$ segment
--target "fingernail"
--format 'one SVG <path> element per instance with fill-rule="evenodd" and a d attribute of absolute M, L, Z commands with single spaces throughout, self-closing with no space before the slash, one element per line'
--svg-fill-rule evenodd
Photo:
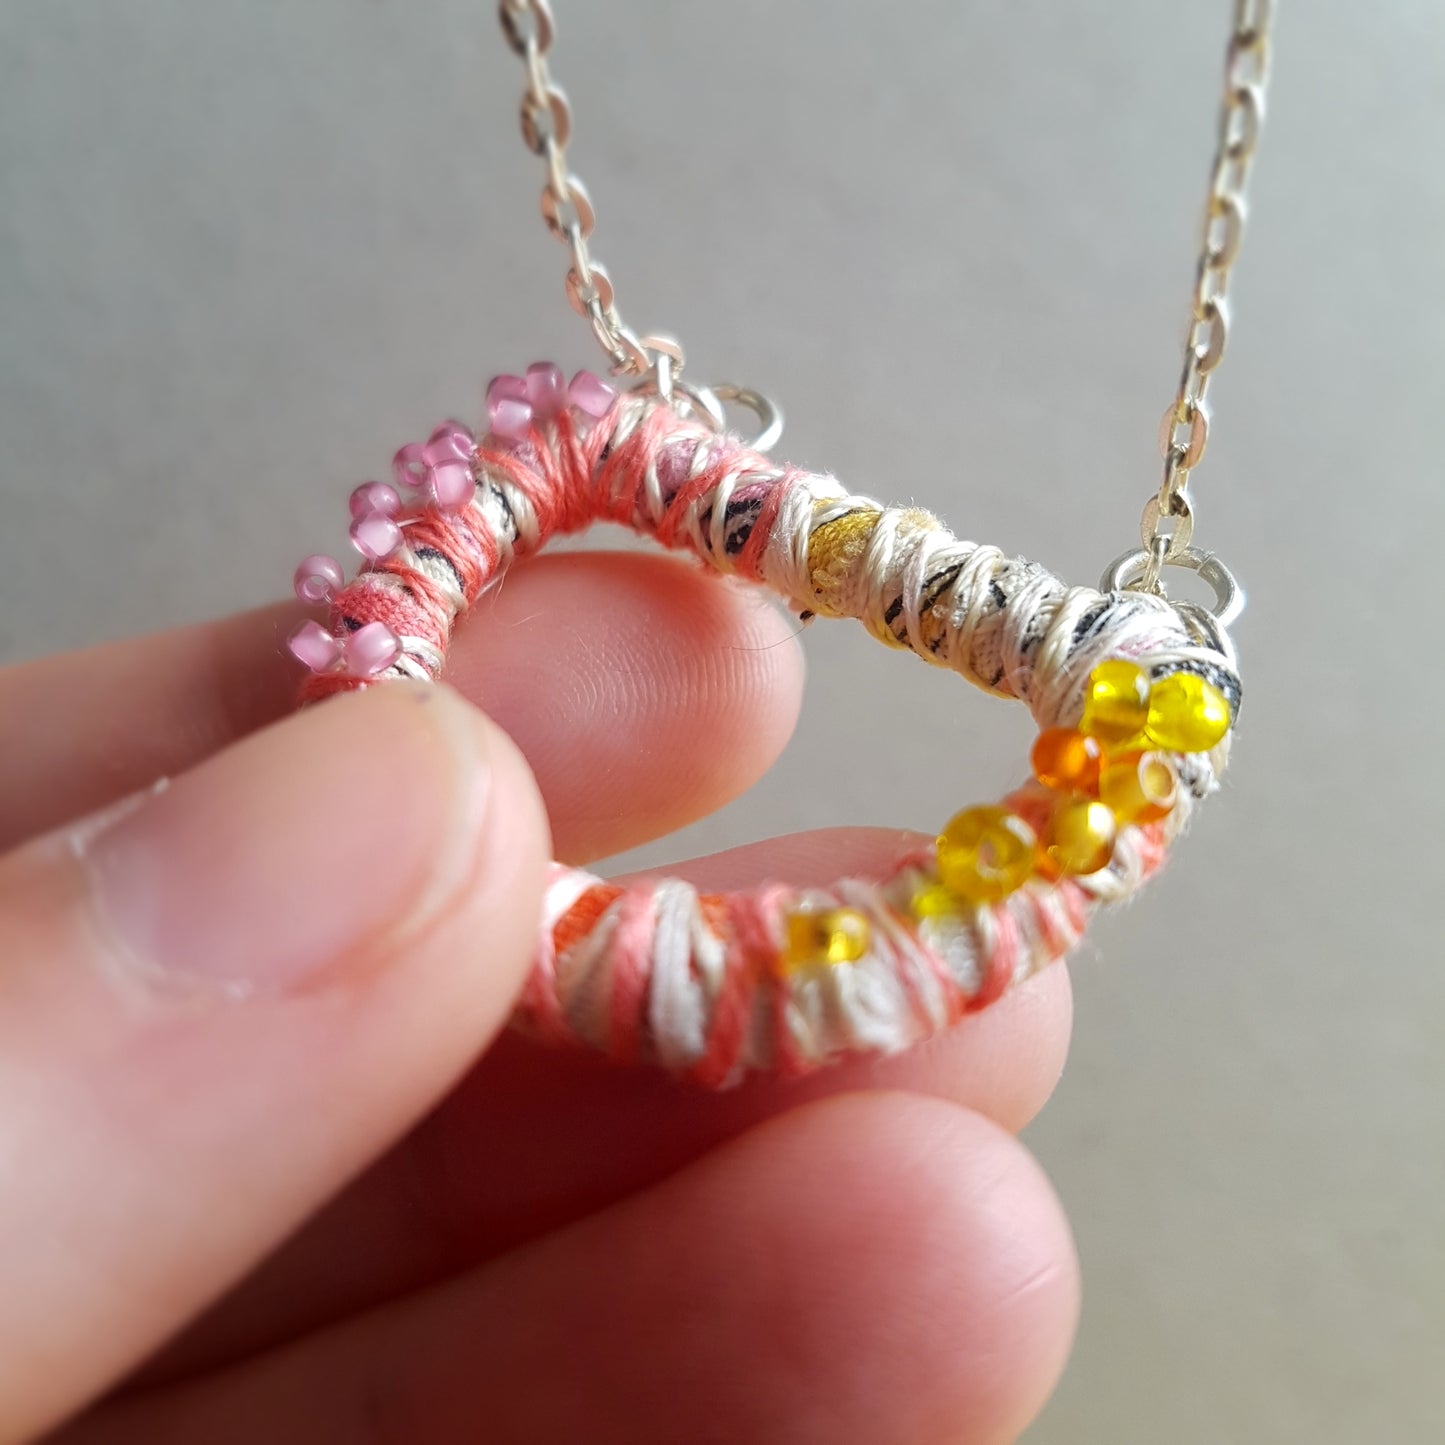
<path fill-rule="evenodd" d="M 419 927 L 448 900 L 476 857 L 486 809 L 488 728 L 481 717 L 443 688 L 396 683 L 326 702 L 244 741 L 94 830 L 81 826 L 72 835 L 73 845 L 89 871 L 99 924 L 120 963 L 154 979 L 214 986 L 235 996 L 305 990 L 365 963 L 399 935 Z"/>

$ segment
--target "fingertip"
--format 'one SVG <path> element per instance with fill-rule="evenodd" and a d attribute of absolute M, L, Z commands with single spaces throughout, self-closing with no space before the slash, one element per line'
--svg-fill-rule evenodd
<path fill-rule="evenodd" d="M 882 1440 L 962 1445 L 1014 1441 L 1043 1405 L 1063 1369 L 1078 1316 L 1079 1278 L 1073 1243 L 1061 1207 L 1041 1169 L 1015 1137 L 988 1120 L 946 1101 L 907 1094 L 848 1094 L 805 1106 L 761 1125 L 649 1191 L 500 1264 L 487 1293 L 519 1300 L 518 1327 L 542 1340 L 568 1320 L 607 1317 L 613 1328 L 573 1352 L 570 1378 L 576 1421 L 527 1434 L 542 1417 L 548 1365 L 527 1346 L 511 1356 L 506 1374 L 517 1438 L 560 1441 L 588 1420 L 599 1439 L 626 1438 L 638 1445 L 678 1439 L 680 1427 L 705 1422 L 729 1441 L 827 1440 L 832 1445 L 873 1445 Z M 656 1413 L 656 1380 L 677 1381 L 680 1418 Z"/>
<path fill-rule="evenodd" d="M 449 679 L 519 741 L 543 791 L 561 858 L 582 862 L 634 846 L 704 816 L 750 786 L 773 764 L 791 735 L 801 706 L 804 664 L 793 626 L 758 588 L 722 581 L 674 559 L 646 554 L 598 552 L 544 556 L 515 573 L 459 629 L 449 662 Z"/>
<path fill-rule="evenodd" d="M 1045 1106 L 1061 1078 L 1069 1053 L 1073 1017 L 1071 981 L 1067 965 L 1057 962 L 1020 983 L 990 1007 L 927 1040 L 906 1053 L 877 1061 L 868 1068 L 868 1081 L 873 1087 L 905 1089 L 934 1095 L 967 1106 L 1014 1133 L 1026 1127 Z"/>
<path fill-rule="evenodd" d="M 475 750 L 484 759 L 485 795 L 469 851 L 459 870 L 438 859 L 437 866 L 459 880 L 450 892 L 450 905 L 438 919 L 435 931 L 453 942 L 448 949 L 457 981 L 472 998 L 489 997 L 497 1022 L 505 1016 L 533 961 L 546 867 L 552 850 L 548 820 L 537 782 L 521 749 L 505 729 L 451 687 L 442 685 L 427 689 L 447 715 L 455 748 Z M 398 760 L 396 786 L 405 786 L 405 758 Z M 486 977 L 479 980 L 474 964 L 484 960 Z"/>
<path fill-rule="evenodd" d="M 838 1096 L 777 1117 L 682 1170 L 670 1180 L 481 1271 L 477 1296 L 459 1294 L 410 1338 L 415 1358 L 457 1333 L 496 1342 L 499 1308 L 516 1332 L 489 1365 L 491 1380 L 477 1382 L 475 1356 L 453 1355 L 435 1380 L 441 1414 L 457 1409 L 463 1378 L 480 1388 L 475 1419 L 502 1419 L 502 1436 L 547 1442 L 580 1436 L 661 1445 L 703 1425 L 739 1445 L 787 1440 L 873 1445 L 882 1440 L 964 1445 L 1013 1441 L 1042 1406 L 1063 1371 L 1078 1313 L 1079 1276 L 1072 1238 L 1058 1201 L 1040 1167 L 1012 1135 L 968 1109 L 919 1095 L 874 1093 Z M 550 1338 L 573 1338 L 565 1409 L 553 1398 Z M 657 1381 L 673 1381 L 671 1413 L 658 1409 Z M 577 1322 L 602 1319 L 610 1328 L 579 1338 Z"/>
<path fill-rule="evenodd" d="M 1010 1133 L 970 1110 L 924 1096 L 873 1094 L 835 1097 L 769 1123 L 737 1144 L 738 1185 L 752 1200 L 778 1287 L 760 1317 L 770 1331 L 769 1345 L 780 1359 L 809 1357 L 802 1374 L 827 1381 L 840 1421 L 830 1440 L 1013 1441 L 1043 1406 L 1063 1370 L 1078 1319 L 1079 1273 L 1072 1237 L 1057 1197 L 1038 1163 Z"/>
<path fill-rule="evenodd" d="M 1068 1353 L 1078 1309 L 1078 1272 L 1067 1224 L 1042 1171 L 1013 1137 L 977 1115 L 939 1100 L 873 1093 L 815 1103 L 760 1127 L 649 1190 L 437 1288 L 367 1313 L 212 1378 L 121 1406 L 116 1430 L 77 1438 L 250 1440 L 294 1430 L 303 1401 L 328 1400 L 317 1440 L 349 1440 L 374 1420 L 381 1400 L 397 1438 L 525 1440 L 538 1445 L 584 1440 L 649 1445 L 707 1438 L 745 1445 L 824 1441 L 831 1445 L 996 1445 L 1017 1439 L 1052 1390 Z"/>

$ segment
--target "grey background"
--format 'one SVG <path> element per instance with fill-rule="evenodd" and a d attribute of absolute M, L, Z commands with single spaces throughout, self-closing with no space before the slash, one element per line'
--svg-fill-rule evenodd
<path fill-rule="evenodd" d="M 1144 902 L 1101 924 L 1075 964 L 1078 1024 L 1069 1074 L 1029 1137 L 1072 1213 L 1087 1297 L 1074 1363 L 1030 1443 L 1419 1442 L 1443 1438 L 1445 986 L 1438 927 L 1444 693 L 1438 635 L 1445 331 L 1445 6 L 1296 0 L 1282 15 L 1276 83 L 1209 459 L 1198 480 L 1203 534 L 1247 579 L 1253 605 L 1240 629 L 1249 692 L 1231 783 Z M 480 381 L 542 354 L 590 366 L 589 341 L 560 298 L 562 260 L 534 211 L 541 177 L 514 134 L 520 76 L 483 3 L 10 1 L 0 12 L 0 656 L 13 659 L 202 617 L 284 594 L 298 552 L 340 542 L 343 491 L 441 414 L 475 415 Z M 1129 542 L 1157 466 L 1155 428 L 1174 379 L 1226 19 L 1224 3 L 855 3 L 562 3 L 556 61 L 579 120 L 572 156 L 600 208 L 598 242 L 631 320 L 682 334 L 701 377 L 733 377 L 780 393 L 791 416 L 786 451 L 1087 582 Z M 763 787 L 642 862 L 803 826 L 858 822 L 935 825 L 940 801 L 983 796 L 1016 773 L 1028 719 L 839 625 L 808 634 L 812 679 L 799 737 Z"/>

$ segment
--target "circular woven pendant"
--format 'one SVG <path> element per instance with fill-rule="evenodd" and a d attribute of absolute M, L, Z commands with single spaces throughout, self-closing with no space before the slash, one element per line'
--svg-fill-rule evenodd
<path fill-rule="evenodd" d="M 452 422 L 396 455 L 393 486 L 370 482 L 352 494 L 353 541 L 371 565 L 348 584 L 331 558 L 308 557 L 297 574 L 298 594 L 331 605 L 329 626 L 309 621 L 292 639 L 292 651 L 312 669 L 304 700 L 401 677 L 435 681 L 443 672 L 451 635 L 481 594 L 551 537 L 609 519 L 695 556 L 709 568 L 763 584 L 804 615 L 857 618 L 877 638 L 1028 706 L 1040 728 L 1023 785 L 944 822 L 935 845 L 903 855 L 882 875 L 807 889 L 772 883 L 747 892 L 707 894 L 678 879 L 621 886 L 582 870 L 552 864 L 534 968 L 516 1022 L 544 1038 L 588 1044 L 623 1062 L 659 1065 L 716 1087 L 757 1069 L 797 1074 L 849 1051 L 898 1052 L 987 1004 L 1076 945 L 1095 907 L 1127 897 L 1156 871 L 1199 800 L 1216 788 L 1241 692 L 1229 640 L 1209 613 L 1141 592 L 1067 586 L 1038 565 L 954 536 L 932 515 L 850 494 L 834 478 L 784 467 L 709 424 L 640 391 L 619 396 L 586 372 L 567 384 L 553 366 L 492 384 L 492 432 L 481 440 Z"/>

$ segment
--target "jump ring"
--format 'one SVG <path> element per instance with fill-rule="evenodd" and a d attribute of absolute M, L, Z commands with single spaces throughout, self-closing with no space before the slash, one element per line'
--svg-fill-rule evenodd
<path fill-rule="evenodd" d="M 1227 628 L 1242 614 L 1245 604 L 1245 596 L 1237 580 L 1229 569 L 1215 554 L 1192 547 L 1188 547 L 1168 559 L 1166 564 L 1194 571 L 1215 591 L 1215 605 L 1206 610 L 1220 628 Z M 1151 557 L 1147 549 L 1134 549 L 1123 554 L 1106 569 L 1100 583 L 1100 590 L 1107 593 L 1137 589 Z"/>

